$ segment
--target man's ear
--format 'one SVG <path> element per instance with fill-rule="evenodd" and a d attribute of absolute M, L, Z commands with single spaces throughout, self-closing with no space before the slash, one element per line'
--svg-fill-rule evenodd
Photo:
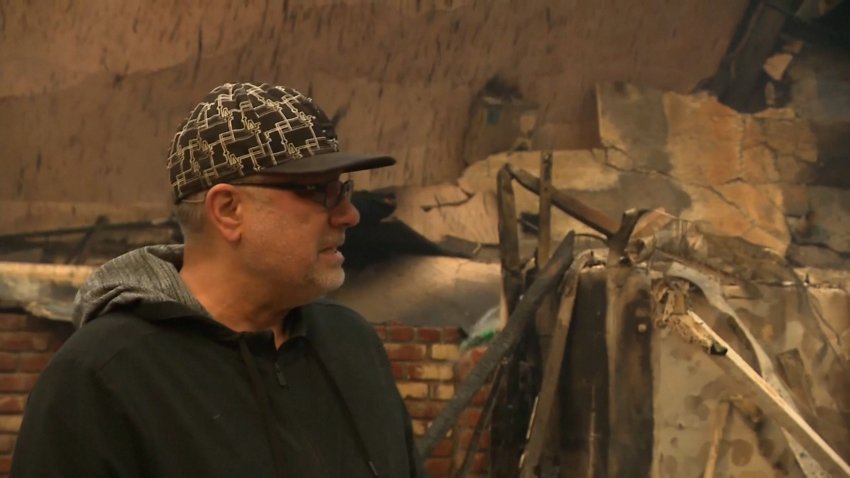
<path fill-rule="evenodd" d="M 227 242 L 237 242 L 241 239 L 244 211 L 245 213 L 244 197 L 234 186 L 227 184 L 216 184 L 208 190 L 205 200 L 205 207 L 209 223 Z"/>

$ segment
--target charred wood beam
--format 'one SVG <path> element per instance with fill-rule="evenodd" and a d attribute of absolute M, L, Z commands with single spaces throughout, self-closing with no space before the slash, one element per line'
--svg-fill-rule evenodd
<path fill-rule="evenodd" d="M 630 209 L 624 213 L 617 231 L 609 237 L 609 256 L 608 265 L 611 267 L 628 262 L 628 257 L 626 253 L 626 248 L 633 232 L 640 218 L 649 212 L 649 210 L 643 209 Z"/>
<path fill-rule="evenodd" d="M 786 21 L 786 15 L 769 2 L 762 0 L 753 0 L 745 16 L 717 73 L 710 81 L 708 88 L 724 103 L 738 110 L 750 111 L 759 105 L 753 103 L 754 98 L 764 99 L 764 94 L 756 90 L 764 76 L 762 69 L 765 61 L 775 48 L 776 42 Z M 789 7 L 793 9 L 792 3 L 800 3 L 794 0 L 785 0 Z"/>
<path fill-rule="evenodd" d="M 539 196 L 538 236 L 537 257 L 537 263 L 538 267 L 542 267 L 548 259 L 551 240 L 551 218 L 552 168 L 553 164 L 551 151 L 546 151 L 541 156 L 541 176 L 539 182 L 540 187 Z"/>
<path fill-rule="evenodd" d="M 540 169 L 541 173 L 539 200 L 536 263 L 538 270 L 547 262 L 550 252 L 551 230 L 552 153 L 547 151 L 542 153 Z M 556 305 L 554 294 L 549 294 L 544 300 L 536 316 L 535 325 L 541 356 L 546 356 L 555 325 Z"/>
<path fill-rule="evenodd" d="M 66 263 L 78 265 L 84 263 L 95 237 L 110 223 L 107 217 L 101 215 L 97 217 L 95 222 L 85 234 L 83 238 L 79 242 L 72 253 L 69 256 Z"/>
<path fill-rule="evenodd" d="M 74 298 L 78 288 L 92 272 L 93 267 L 44 264 L 32 264 L 0 262 L 0 307 L 22 309 L 35 316 L 50 319 L 70 322 Z"/>
<path fill-rule="evenodd" d="M 609 436 L 608 362 L 607 355 L 599 352 L 605 349 L 605 322 L 599 319 L 606 315 L 606 270 L 598 267 L 586 269 L 581 273 L 575 307 L 568 337 L 559 388 L 561 418 L 558 422 L 562 435 L 560 463 L 563 470 L 570 470 L 569 476 L 593 478 L 608 476 L 613 476 L 606 473 Z"/>
<path fill-rule="evenodd" d="M 469 403 L 476 392 L 486 381 L 505 355 L 511 351 L 545 296 L 552 290 L 573 262 L 573 255 L 575 236 L 571 230 L 562 241 L 554 252 L 551 258 L 519 301 L 515 309 L 511 314 L 505 327 L 493 340 L 479 362 L 427 430 L 419 445 L 419 450 L 422 456 L 429 456 L 437 442 L 443 438 Z"/>
<path fill-rule="evenodd" d="M 505 363 L 500 363 L 495 373 L 491 386 L 490 392 L 482 408 L 482 413 L 474 429 L 462 462 L 455 475 L 455 478 L 465 478 L 468 474 L 474 461 L 473 458 L 476 454 L 478 450 L 481 437 L 484 429 L 490 422 L 497 400 L 497 387 L 501 382 L 504 375 L 505 367 Z"/>
<path fill-rule="evenodd" d="M 574 217 L 593 229 L 603 234 L 607 237 L 611 237 L 619 228 L 618 222 L 603 212 L 588 205 L 564 191 L 553 187 L 551 193 L 552 204 L 564 212 Z M 520 184 L 528 190 L 539 195 L 541 190 L 540 180 L 527 172 L 508 164 L 506 167 L 511 176 Z"/>
<path fill-rule="evenodd" d="M 92 226 L 82 226 L 84 227 L 63 228 L 41 231 L 35 231 L 0 235 L 0 245 L 7 243 L 15 243 L 19 241 L 24 241 L 42 239 L 57 236 L 79 234 L 85 234 L 91 231 Z M 135 230 L 165 227 L 177 230 L 178 228 L 177 223 L 171 218 L 163 220 L 155 221 L 139 221 L 119 223 L 108 223 L 100 225 L 103 231 L 124 230 L 130 231 Z"/>
<path fill-rule="evenodd" d="M 540 187 L 538 211 L 538 224 L 536 266 L 540 268 L 548 260 L 551 240 L 551 213 L 552 173 L 553 162 L 551 151 L 543 151 L 540 157 Z M 557 348 L 559 344 L 553 345 L 553 341 L 558 342 L 556 320 L 558 302 L 555 291 L 545 297 L 537 312 L 534 324 L 539 352 L 537 363 L 541 376 L 547 372 L 545 360 L 551 347 Z M 558 433 L 556 428 L 544 430 L 545 440 L 534 436 L 534 443 L 529 442 L 525 447 L 523 456 L 527 456 L 530 448 L 534 455 L 533 460 L 534 467 L 544 472 L 548 471 L 548 467 L 557 461 L 553 458 L 557 452 Z M 556 396 L 547 397 L 547 408 L 541 415 L 540 400 L 542 393 L 539 388 L 545 386 L 545 376 L 542 376 L 540 384 L 534 389 L 532 407 L 532 414 L 526 426 L 533 426 L 534 418 L 543 415 L 548 419 L 557 416 L 557 410 L 554 404 Z M 523 467 L 521 458 L 514 469 Z"/>
<path fill-rule="evenodd" d="M 494 478 L 506 478 L 515 474 L 522 449 L 525 444 L 525 431 L 538 387 L 534 371 L 539 348 L 533 321 L 528 321 L 518 337 L 510 353 L 502 359 L 501 372 L 493 381 L 492 390 L 494 405 L 492 416 L 490 455 Z M 499 215 L 499 242 L 502 270 L 501 321 L 502 327 L 506 325 L 526 282 L 533 279 L 524 276 L 520 256 L 518 222 L 512 178 L 504 166 L 497 176 L 497 199 Z"/>
<path fill-rule="evenodd" d="M 649 476 L 652 465 L 653 439 L 636 439 L 636 437 L 652 437 L 654 432 L 652 358 L 650 326 L 651 304 L 650 284 L 647 273 L 632 267 L 625 252 L 626 245 L 640 217 L 647 211 L 633 209 L 624 213 L 618 231 L 609 238 L 609 251 L 607 267 L 606 288 L 607 305 L 605 319 L 606 354 L 608 359 L 609 437 L 606 468 L 609 476 Z"/>
<path fill-rule="evenodd" d="M 616 271 L 608 267 L 606 320 L 605 324 L 606 348 L 608 359 L 608 389 L 609 437 L 606 468 L 609 476 L 649 476 L 652 465 L 654 424 L 653 403 L 653 370 L 650 326 L 651 297 L 648 277 L 645 271 L 621 265 Z"/>
<path fill-rule="evenodd" d="M 497 175 L 497 195 L 499 246 L 503 281 L 502 287 L 506 317 L 512 312 L 522 291 L 522 268 L 519 250 L 519 238 L 514 191 L 512 185 L 512 179 L 507 168 L 503 167 Z"/>
<path fill-rule="evenodd" d="M 557 416 L 557 395 L 563 361 L 576 298 L 580 273 L 592 256 L 588 251 L 574 261 L 565 280 L 566 285 L 563 291 L 551 344 L 546 358 L 540 392 L 538 396 L 536 409 L 529 427 L 529 438 L 524 455 L 520 462 L 520 478 L 533 478 L 541 474 L 537 470 L 547 446 L 557 445 L 560 441 L 552 436 L 557 430 L 557 426 L 553 426 Z"/>

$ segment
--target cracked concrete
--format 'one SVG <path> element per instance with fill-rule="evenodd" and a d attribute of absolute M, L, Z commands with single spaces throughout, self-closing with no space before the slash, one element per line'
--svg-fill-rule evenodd
<path fill-rule="evenodd" d="M 739 114 L 706 95 L 686 95 L 667 93 L 620 83 L 602 83 L 597 88 L 601 149 L 554 151 L 553 184 L 613 217 L 618 217 L 628 208 L 662 208 L 669 213 L 698 224 L 708 233 L 742 239 L 754 245 L 768 248 L 783 257 L 791 249 L 796 263 L 806 264 L 807 257 L 820 264 L 828 263 L 828 255 L 850 255 L 850 191 L 805 183 L 811 176 L 812 158 L 817 156 L 815 137 L 807 121 L 788 109 L 767 110 L 754 115 Z M 533 174 L 538 174 L 541 150 L 496 154 L 468 166 L 459 180 L 460 189 L 469 194 L 494 194 L 498 169 L 508 162 Z M 553 237 L 558 238 L 571 229 L 582 234 L 590 230 L 576 220 L 556 210 L 553 215 Z M 517 211 L 537 215 L 537 197 L 520 187 L 515 187 Z M 811 229 L 815 241 L 793 244 L 792 226 Z M 823 244 L 823 252 L 799 248 L 804 244 Z M 812 224 L 800 224 L 801 217 L 807 217 Z"/>
<path fill-rule="evenodd" d="M 645 173 L 635 156 L 651 151 L 661 151 L 671 167 L 655 169 L 653 173 L 669 177 L 675 185 L 690 196 L 690 207 L 682 208 L 669 204 L 657 204 L 669 211 L 681 208 L 681 217 L 697 222 L 716 234 L 738 237 L 785 254 L 792 240 L 788 219 L 801 216 L 811 209 L 819 210 L 819 217 L 830 217 L 829 223 L 821 219 L 816 225 L 828 239 L 822 243 L 838 254 L 850 253 L 846 223 L 850 225 L 850 212 L 838 205 L 850 202 L 842 189 L 816 187 L 807 183 L 813 176 L 818 156 L 818 140 L 809 122 L 788 108 L 768 110 L 752 115 L 740 114 L 706 95 L 683 95 L 633 87 L 600 85 L 597 93 L 600 115 L 600 136 L 608 152 L 608 165 L 620 172 Z M 654 127 L 664 131 L 665 137 L 645 129 Z M 665 118 L 646 121 L 660 114 Z M 641 131 L 627 136 L 623 131 Z"/>

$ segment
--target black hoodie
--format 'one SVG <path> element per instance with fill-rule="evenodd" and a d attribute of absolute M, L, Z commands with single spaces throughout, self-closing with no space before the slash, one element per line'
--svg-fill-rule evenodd
<path fill-rule="evenodd" d="M 155 245 L 118 258 L 96 271 L 78 294 L 75 321 L 83 325 L 56 354 L 30 394 L 13 459 L 11 476 L 16 478 L 41 476 L 102 477 L 425 477 L 415 451 L 409 418 L 395 385 L 383 347 L 370 325 L 353 311 L 328 301 L 318 301 L 291 312 L 285 322 L 290 338 L 276 351 L 271 332 L 238 333 L 212 320 L 179 280 L 180 248 Z"/>

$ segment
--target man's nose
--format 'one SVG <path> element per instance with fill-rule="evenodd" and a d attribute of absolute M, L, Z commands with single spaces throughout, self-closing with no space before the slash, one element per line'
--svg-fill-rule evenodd
<path fill-rule="evenodd" d="M 332 226 L 338 228 L 349 228 L 358 224 L 360 220 L 360 214 L 358 210 L 348 198 L 343 197 L 341 201 L 333 208 L 329 210 L 329 221 Z"/>

